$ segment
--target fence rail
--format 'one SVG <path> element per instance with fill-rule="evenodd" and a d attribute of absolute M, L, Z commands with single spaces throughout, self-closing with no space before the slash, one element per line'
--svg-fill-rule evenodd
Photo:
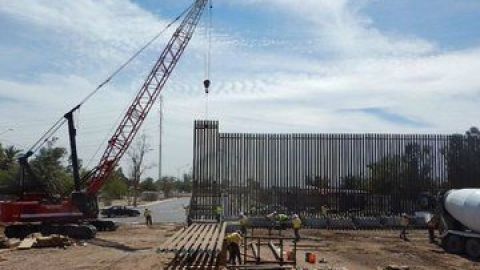
<path fill-rule="evenodd" d="M 240 212 L 247 212 L 258 216 L 275 210 L 290 213 L 299 213 L 307 216 L 316 217 L 327 213 L 358 215 L 398 214 L 399 213 L 430 209 L 434 206 L 434 195 L 439 191 L 451 188 L 480 187 L 480 140 L 474 136 L 422 134 L 267 134 L 219 133 L 219 125 L 217 121 L 194 121 L 193 192 L 191 214 L 196 218 L 212 218 L 212 211 L 218 205 L 223 205 L 226 216 L 236 216 Z"/>

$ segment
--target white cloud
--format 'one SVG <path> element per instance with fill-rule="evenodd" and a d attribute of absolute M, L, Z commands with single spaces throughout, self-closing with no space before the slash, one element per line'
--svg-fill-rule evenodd
<path fill-rule="evenodd" d="M 116 1 L 112 0 L 102 1 L 85 0 L 81 1 L 49 1 L 45 0 L 35 1 L 22 0 L 14 1 L 3 0 L 0 6 L 0 13 L 10 16 L 14 19 L 35 27 L 41 30 L 45 30 L 49 37 L 60 41 L 60 46 L 66 46 L 63 49 L 79 53 L 76 57 L 87 57 L 98 61 L 105 60 L 119 60 L 125 57 L 125 53 L 130 53 L 142 45 L 147 39 L 166 25 L 165 21 L 159 19 L 152 14 L 140 8 L 129 1 Z"/>
<path fill-rule="evenodd" d="M 289 22 L 295 26 L 287 30 L 310 34 L 306 38 L 315 42 L 305 44 L 319 46 L 328 53 L 334 53 L 344 57 L 385 56 L 410 55 L 421 55 L 431 53 L 437 48 L 433 43 L 417 37 L 411 37 L 390 33 L 383 33 L 374 27 L 372 20 L 361 12 L 369 1 L 363 0 L 359 1 L 343 0 L 305 0 L 301 1 L 289 0 L 237 0 L 236 3 L 246 5 L 254 5 L 280 12 L 283 17 L 290 18 Z M 302 20 L 305 24 L 299 25 Z"/>
<path fill-rule="evenodd" d="M 292 21 L 289 31 L 301 26 L 298 31 L 311 49 L 321 54 L 304 54 L 290 51 L 288 41 L 280 42 L 285 48 L 272 50 L 262 43 L 262 51 L 255 47 L 257 40 L 250 40 L 233 33 L 215 33 L 212 74 L 213 83 L 209 100 L 209 117 L 219 119 L 222 131 L 252 132 L 461 132 L 478 121 L 477 105 L 479 98 L 480 78 L 475 72 L 480 69 L 480 49 L 444 52 L 431 42 L 420 38 L 380 32 L 361 9 L 366 2 L 315 0 L 298 1 L 290 0 L 236 0 L 228 5 L 254 5 L 258 8 L 271 9 L 277 15 Z M 0 106 L 0 113 L 6 117 L 0 125 L 19 124 L 17 131 L 6 134 L 6 139 L 28 145 L 38 137 L 39 131 L 96 86 L 102 76 L 137 48 L 163 25 L 165 20 L 157 17 L 128 1 L 2 1 L 0 12 L 34 27 L 52 32 L 51 38 L 58 40 L 62 45 L 58 50 L 65 54 L 77 54 L 82 57 L 69 59 L 76 68 L 71 72 L 44 71 L 39 73 L 33 82 L 24 82 L 13 79 L 0 79 L 0 96 L 12 101 Z M 191 159 L 193 119 L 204 118 L 205 106 L 201 82 L 203 78 L 203 55 L 205 42 L 198 30 L 197 38 L 193 40 L 165 89 L 165 170 L 172 174 Z M 127 105 L 143 79 L 143 74 L 112 85 L 84 107 L 80 116 L 79 145 L 83 159 L 88 159 L 109 131 L 115 119 Z M 346 109 L 381 108 L 427 125 L 423 126 L 400 125 L 366 114 L 345 111 Z M 143 130 L 150 135 L 152 145 L 156 146 L 157 128 L 156 112 L 152 113 Z M 136 65 L 146 71 L 157 55 L 150 51 Z M 325 57 L 326 52 L 334 53 L 334 57 Z M 152 153 L 149 160 L 155 160 L 156 154 Z"/>

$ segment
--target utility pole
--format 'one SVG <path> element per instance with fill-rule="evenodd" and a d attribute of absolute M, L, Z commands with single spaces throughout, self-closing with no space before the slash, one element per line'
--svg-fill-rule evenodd
<path fill-rule="evenodd" d="M 161 94 L 159 98 L 160 103 L 159 114 L 159 151 L 158 156 L 159 154 L 158 174 L 158 180 L 161 180 L 162 178 L 162 150 L 163 130 L 163 97 Z"/>

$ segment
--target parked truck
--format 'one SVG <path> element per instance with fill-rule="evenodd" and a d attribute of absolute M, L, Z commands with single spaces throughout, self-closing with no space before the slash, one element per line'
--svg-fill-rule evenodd
<path fill-rule="evenodd" d="M 480 189 L 453 189 L 444 193 L 440 200 L 440 207 L 439 211 L 440 219 L 439 230 L 443 248 L 448 252 L 456 254 L 466 254 L 473 259 L 480 259 Z"/>

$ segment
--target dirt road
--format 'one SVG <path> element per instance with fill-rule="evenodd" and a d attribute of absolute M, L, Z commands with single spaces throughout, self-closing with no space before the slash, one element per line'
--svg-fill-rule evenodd
<path fill-rule="evenodd" d="M 167 222 L 176 223 L 181 223 L 186 221 L 186 217 L 185 213 L 184 206 L 189 204 L 190 198 L 188 197 L 182 197 L 180 198 L 173 198 L 155 202 L 146 205 L 140 206 L 136 208 L 141 212 L 141 215 L 137 217 L 108 218 L 101 218 L 107 220 L 111 220 L 122 224 L 126 223 L 135 224 L 141 224 L 145 222 L 145 219 L 143 215 L 144 209 L 147 208 L 152 211 L 153 223 L 163 223 Z"/>

